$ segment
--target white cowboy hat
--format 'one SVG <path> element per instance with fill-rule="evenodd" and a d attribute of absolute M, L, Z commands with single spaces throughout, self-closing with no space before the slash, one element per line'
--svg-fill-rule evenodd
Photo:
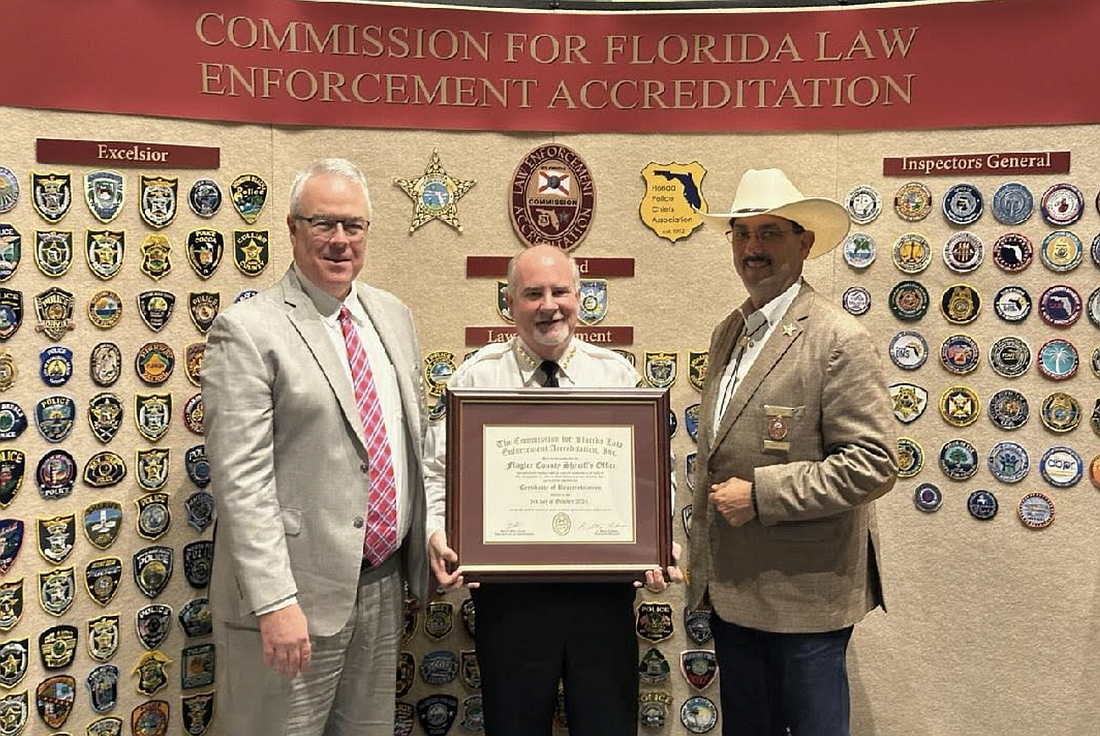
<path fill-rule="evenodd" d="M 724 213 L 700 213 L 714 224 L 728 228 L 730 219 L 760 215 L 772 215 L 796 222 L 807 230 L 815 232 L 815 241 L 807 258 L 815 258 L 833 249 L 846 237 L 850 226 L 850 220 L 846 209 L 837 202 L 826 198 L 806 197 L 793 185 L 780 169 L 750 170 L 742 176 L 729 211 Z"/>

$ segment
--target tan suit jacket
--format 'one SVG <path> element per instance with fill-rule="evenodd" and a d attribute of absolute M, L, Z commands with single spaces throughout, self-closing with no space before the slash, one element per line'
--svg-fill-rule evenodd
<path fill-rule="evenodd" d="M 210 597 L 215 619 L 237 625 L 256 626 L 253 611 L 296 594 L 313 636 L 330 636 L 348 621 L 355 600 L 362 559 L 369 459 L 352 386 L 345 373 L 346 356 L 338 354 L 317 311 L 292 269 L 278 284 L 247 301 L 229 307 L 217 317 L 208 338 L 202 374 L 206 445 L 217 512 L 214 564 Z M 409 310 L 392 295 L 359 282 L 356 291 L 384 346 L 397 377 L 405 420 L 408 498 L 412 523 L 404 544 L 405 575 L 414 594 L 424 600 L 428 582 L 421 448 L 426 421 L 420 387 L 420 351 Z"/>
<path fill-rule="evenodd" d="M 751 302 L 730 314 L 713 332 L 702 400 L 693 503 L 695 509 L 690 554 L 689 603 L 698 608 L 706 593 L 722 620 L 761 630 L 789 633 L 832 631 L 853 624 L 882 601 L 881 562 L 873 501 L 894 486 L 897 465 L 891 406 L 879 357 L 880 349 L 853 317 L 828 302 L 805 283 L 738 387 L 716 432 L 711 432 L 718 388 Z M 732 528 L 707 500 L 710 486 L 734 476 L 754 482 L 760 515 L 741 527 Z M 787 429 L 775 428 L 769 435 L 769 424 L 779 415 Z"/>

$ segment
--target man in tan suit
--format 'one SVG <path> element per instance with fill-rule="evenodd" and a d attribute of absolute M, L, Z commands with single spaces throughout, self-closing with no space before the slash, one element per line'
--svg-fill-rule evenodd
<path fill-rule="evenodd" d="M 703 391 L 694 500 L 696 524 L 704 522 L 691 543 L 689 604 L 712 607 L 711 623 L 720 671 L 724 736 L 781 736 L 790 728 L 794 736 L 849 736 L 849 701 L 845 653 L 854 623 L 883 602 L 874 500 L 893 488 L 897 469 L 888 393 L 876 347 L 864 327 L 801 280 L 804 260 L 828 252 L 844 238 L 850 224 L 845 209 L 832 200 L 804 197 L 780 170 L 747 171 L 740 183 L 730 212 L 707 216 L 710 223 L 721 223 L 732 246 L 734 265 L 750 297 L 715 328 L 710 345 L 710 366 Z"/>
<path fill-rule="evenodd" d="M 220 733 L 299 736 L 390 736 L 393 732 L 397 649 L 403 617 L 403 580 L 422 599 L 428 584 L 421 449 L 425 418 L 419 383 L 420 352 L 409 310 L 392 295 L 355 280 L 363 264 L 372 210 L 365 180 L 355 165 L 340 158 L 313 162 L 293 183 L 288 225 L 295 263 L 279 283 L 253 298 L 226 309 L 215 321 L 207 343 L 202 377 L 207 448 L 218 515 L 211 592 L 221 685 Z"/>

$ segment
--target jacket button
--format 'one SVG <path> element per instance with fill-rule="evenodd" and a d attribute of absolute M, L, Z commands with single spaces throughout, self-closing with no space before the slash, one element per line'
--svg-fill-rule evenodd
<path fill-rule="evenodd" d="M 364 521 L 362 517 L 356 517 L 353 521 L 353 526 L 358 529 L 363 527 Z"/>
<path fill-rule="evenodd" d="M 367 463 L 361 463 L 360 468 L 361 472 L 365 474 L 369 473 L 369 467 Z"/>

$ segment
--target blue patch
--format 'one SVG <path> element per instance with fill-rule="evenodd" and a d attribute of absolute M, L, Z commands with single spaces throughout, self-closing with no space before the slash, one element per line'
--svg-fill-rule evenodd
<path fill-rule="evenodd" d="M 14 439 L 20 436 L 27 426 L 27 420 L 25 414 L 19 405 L 13 402 L 4 401 L 0 403 L 0 439 L 5 440 L 9 440 Z"/>
<path fill-rule="evenodd" d="M 993 518 L 996 514 L 998 510 L 998 503 L 994 494 L 986 490 L 976 490 L 969 496 L 967 504 L 968 510 L 973 517 L 980 520 L 988 520 Z"/>
<path fill-rule="evenodd" d="M 1030 218 L 1034 209 L 1033 195 L 1026 185 L 1018 182 L 1007 182 L 997 189 L 992 199 L 991 210 L 995 219 L 1002 224 L 1012 226 L 1022 224 Z"/>
<path fill-rule="evenodd" d="M 20 551 L 24 537 L 24 522 L 19 519 L 2 519 L 0 523 L 0 574 L 7 574 L 14 563 Z"/>
<path fill-rule="evenodd" d="M 1064 446 L 1056 446 L 1048 449 L 1043 455 L 1040 461 L 1040 471 L 1043 477 L 1050 485 L 1060 488 L 1068 488 L 1074 486 L 1081 479 L 1084 469 L 1084 463 L 1080 455 L 1070 447 Z"/>
<path fill-rule="evenodd" d="M 62 346 L 52 346 L 40 351 L 40 375 L 43 381 L 47 386 L 56 387 L 63 385 L 71 378 L 73 371 L 73 354 L 71 350 Z"/>
<path fill-rule="evenodd" d="M 449 683 L 454 680 L 458 672 L 458 657 L 453 651 L 439 650 L 423 655 L 419 670 L 421 678 L 426 684 L 440 685 Z"/>
<path fill-rule="evenodd" d="M 64 450 L 56 449 L 44 454 L 37 465 L 36 478 L 40 495 L 44 499 L 54 499 L 70 496 L 77 476 L 76 464 L 71 454 Z"/>
<path fill-rule="evenodd" d="M 0 288 L 0 341 L 5 341 L 13 336 L 18 330 L 22 323 L 24 313 L 22 292 L 4 288 Z M 0 241 L 3 237 L 2 228 L 0 225 Z"/>
<path fill-rule="evenodd" d="M 958 183 L 948 189 L 943 198 L 942 207 L 945 216 L 952 224 L 963 226 L 976 222 L 980 217 L 983 211 L 983 199 L 979 190 L 973 185 L 966 183 Z"/>
<path fill-rule="evenodd" d="M 698 402 L 685 408 L 684 416 L 685 428 L 688 434 L 693 441 L 697 441 L 699 426 L 699 418 L 701 406 Z"/>

